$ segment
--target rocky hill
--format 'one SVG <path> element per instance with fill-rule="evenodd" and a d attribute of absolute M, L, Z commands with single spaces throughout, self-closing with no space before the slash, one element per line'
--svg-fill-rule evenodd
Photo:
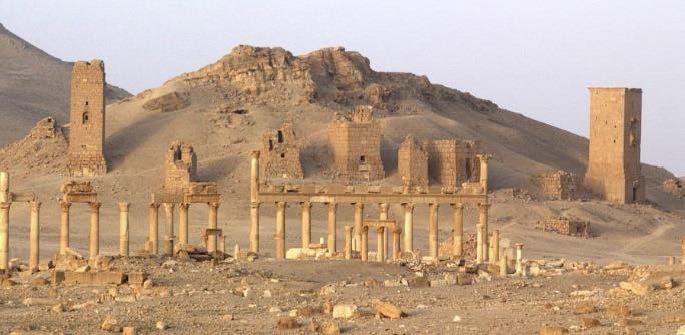
<path fill-rule="evenodd" d="M 68 112 L 69 92 L 72 63 L 63 61 L 48 54 L 12 33 L 0 24 L 0 114 L 2 118 L 3 125 L 0 129 L 0 146 L 16 140 L 22 138 L 35 123 L 44 117 L 51 116 L 62 124 L 67 122 Z M 106 92 L 108 102 L 112 102 L 131 95 L 124 90 L 108 84 Z"/>

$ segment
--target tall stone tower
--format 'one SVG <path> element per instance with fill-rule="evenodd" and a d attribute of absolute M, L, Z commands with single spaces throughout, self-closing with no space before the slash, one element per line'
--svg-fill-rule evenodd
<path fill-rule="evenodd" d="M 631 88 L 589 88 L 590 98 L 590 137 L 588 167 L 584 182 L 586 187 L 595 193 L 602 196 L 607 200 L 618 203 L 628 203 L 641 202 L 645 200 L 645 182 L 641 173 L 640 154 L 641 130 L 641 107 L 642 93 L 641 89 Z"/>
<path fill-rule="evenodd" d="M 104 152 L 105 120 L 105 77 L 104 62 L 100 60 L 92 60 L 91 62 L 79 61 L 74 64 L 72 72 L 70 104 L 69 158 L 68 167 L 70 176 L 81 176 L 89 177 L 107 174 L 107 167 Z"/>

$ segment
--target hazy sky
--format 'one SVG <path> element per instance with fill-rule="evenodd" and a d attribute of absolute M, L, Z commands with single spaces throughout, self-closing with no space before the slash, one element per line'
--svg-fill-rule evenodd
<path fill-rule="evenodd" d="M 502 107 L 586 136 L 588 132 L 587 86 L 625 86 L 643 88 L 643 161 L 665 167 L 679 175 L 685 175 L 685 109 L 680 101 L 685 91 L 685 1 L 601 1 L 597 0 L 551 1 L 506 0 L 500 1 L 193 1 L 54 1 L 0 0 L 0 21 L 8 29 L 51 54 L 65 60 L 101 58 L 106 61 L 108 81 L 134 93 L 159 85 L 169 78 L 215 61 L 236 45 L 281 46 L 297 55 L 328 46 L 343 46 L 369 57 L 374 70 L 409 72 L 428 76 L 432 82 L 446 85 L 494 101 Z"/>

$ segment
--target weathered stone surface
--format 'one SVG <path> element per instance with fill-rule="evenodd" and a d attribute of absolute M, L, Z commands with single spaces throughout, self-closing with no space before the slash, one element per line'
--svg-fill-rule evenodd
<path fill-rule="evenodd" d="M 82 272 L 64 271 L 63 276 L 64 284 L 71 285 L 119 285 L 125 283 L 125 277 L 124 273 L 115 271 L 99 272 Z M 59 274 L 54 278 L 61 278 Z"/>
<path fill-rule="evenodd" d="M 581 321 L 581 327 L 584 329 L 588 329 L 597 327 L 601 326 L 601 322 L 597 319 L 593 318 L 582 318 Z"/>
<path fill-rule="evenodd" d="M 295 329 L 300 327 L 300 324 L 298 323 L 296 318 L 292 317 L 282 317 L 277 320 L 277 328 L 283 330 L 291 329 Z"/>
<path fill-rule="evenodd" d="M 544 326 L 540 328 L 539 335 L 557 335 L 568 334 L 568 330 L 565 328 L 557 326 Z"/>
<path fill-rule="evenodd" d="M 118 321 L 112 317 L 111 316 L 107 316 L 103 321 L 100 328 L 105 331 L 112 332 L 117 332 L 121 329 L 118 324 Z"/>
<path fill-rule="evenodd" d="M 397 319 L 401 318 L 404 314 L 401 309 L 396 306 L 392 304 L 381 301 L 377 299 L 373 299 L 371 303 L 374 309 L 378 315 L 392 319 Z"/>
<path fill-rule="evenodd" d="M 653 291 L 654 287 L 653 286 L 646 283 L 636 282 L 637 281 L 632 281 L 630 282 L 621 282 L 619 283 L 619 287 L 623 289 L 631 292 L 637 295 L 642 296 L 646 295 L 647 294 L 652 291 Z"/>
<path fill-rule="evenodd" d="M 353 317 L 356 315 L 358 308 L 356 305 L 350 304 L 339 304 L 333 306 L 332 317 L 335 318 L 343 318 L 348 319 Z"/>
<path fill-rule="evenodd" d="M 574 313 L 577 314 L 588 314 L 596 312 L 596 308 L 594 302 L 592 301 L 582 301 L 578 303 L 577 303 L 574 308 Z"/>
<path fill-rule="evenodd" d="M 630 308 L 625 305 L 619 304 L 614 304 L 607 306 L 606 311 L 608 316 L 616 318 L 624 318 L 630 316 L 632 313 L 630 309 Z"/>

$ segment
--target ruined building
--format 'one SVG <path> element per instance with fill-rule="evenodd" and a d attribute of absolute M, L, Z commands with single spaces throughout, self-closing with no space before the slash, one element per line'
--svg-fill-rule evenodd
<path fill-rule="evenodd" d="M 333 154 L 335 167 L 338 173 L 351 179 L 376 180 L 384 178 L 385 174 L 380 152 L 381 132 L 379 122 L 373 118 L 372 106 L 358 106 L 350 117 L 341 117 L 329 124 L 328 129 L 329 143 Z"/>
<path fill-rule="evenodd" d="M 74 64 L 72 72 L 70 104 L 69 158 L 68 167 L 69 174 L 73 176 L 85 176 L 89 177 L 106 174 L 107 168 L 104 152 L 105 122 L 105 77 L 104 62 L 100 60 L 94 60 L 90 62 L 80 61 Z"/>
<path fill-rule="evenodd" d="M 458 187 L 465 182 L 478 182 L 480 171 L 480 165 L 477 156 L 481 150 L 479 141 L 450 139 L 452 140 L 437 140 L 426 142 L 426 148 L 429 154 L 429 160 L 428 164 L 430 177 L 441 185 Z"/>
<path fill-rule="evenodd" d="M 168 191 L 180 191 L 189 187 L 193 181 L 197 180 L 197 158 L 192 146 L 180 141 L 174 141 L 167 151 L 165 158 L 166 179 L 165 180 L 164 189 Z"/>
<path fill-rule="evenodd" d="M 593 192 L 612 202 L 623 203 L 641 202 L 645 200 L 645 182 L 641 173 L 640 156 L 641 126 L 641 105 L 642 93 L 641 89 L 623 88 L 590 88 L 590 137 L 588 167 L 584 180 L 585 186 Z"/>
<path fill-rule="evenodd" d="M 398 170 L 405 186 L 428 186 L 428 154 L 422 143 L 420 143 L 412 136 L 407 136 L 405 140 L 400 146 L 398 152 Z"/>
<path fill-rule="evenodd" d="M 560 170 L 533 176 L 531 180 L 534 185 L 537 186 L 544 195 L 556 200 L 572 200 L 577 198 L 579 194 L 580 181 L 577 175 L 566 171 Z"/>
<path fill-rule="evenodd" d="M 299 149 L 297 145 L 294 131 L 290 122 L 285 122 L 280 129 L 271 129 L 264 132 L 262 136 L 262 153 L 260 156 L 260 165 L 262 169 L 261 174 L 269 178 L 284 178 L 301 179 L 304 177 L 300 159 Z"/>

